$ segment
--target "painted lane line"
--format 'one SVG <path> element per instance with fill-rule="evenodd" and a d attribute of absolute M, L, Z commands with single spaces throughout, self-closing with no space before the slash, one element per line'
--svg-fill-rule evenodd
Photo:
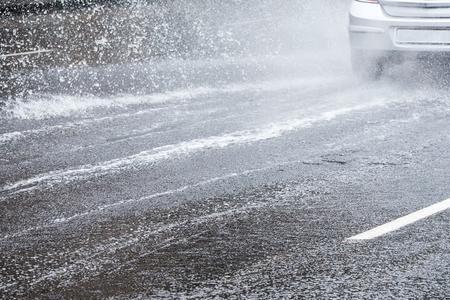
<path fill-rule="evenodd" d="M 346 240 L 371 240 L 397 230 L 401 228 L 414 223 L 421 220 L 442 212 L 450 208 L 450 199 L 448 199 L 430 206 L 395 220 L 360 234 L 351 237 Z"/>

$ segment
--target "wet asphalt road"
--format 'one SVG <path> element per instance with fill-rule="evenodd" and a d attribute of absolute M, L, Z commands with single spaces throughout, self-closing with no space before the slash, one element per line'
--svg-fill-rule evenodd
<path fill-rule="evenodd" d="M 450 299 L 449 210 L 373 240 L 350 243 L 344 239 L 450 197 L 449 171 L 450 167 L 450 96 L 445 82 L 411 76 L 412 80 L 394 74 L 373 83 L 358 82 L 350 74 L 348 64 L 325 60 L 320 54 L 297 61 L 291 57 L 267 57 L 233 60 L 226 58 L 183 66 L 191 84 L 150 93 L 91 96 L 47 96 L 9 105 L 3 109 L 0 129 L 0 298 L 5 299 L 213 299 Z"/>

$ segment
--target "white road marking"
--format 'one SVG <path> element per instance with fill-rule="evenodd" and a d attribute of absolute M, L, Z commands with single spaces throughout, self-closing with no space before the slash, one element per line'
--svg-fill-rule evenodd
<path fill-rule="evenodd" d="M 45 49 L 43 50 L 39 50 L 23 52 L 7 54 L 0 55 L 1 60 L 2 59 L 10 57 L 20 56 L 24 56 L 36 54 L 40 54 L 53 52 L 54 51 L 49 49 Z"/>
<path fill-rule="evenodd" d="M 450 199 L 448 199 L 430 206 L 395 220 L 385 224 L 377 227 L 373 229 L 346 239 L 348 240 L 371 240 L 397 230 L 401 228 L 436 214 L 444 211 L 450 208 Z"/>

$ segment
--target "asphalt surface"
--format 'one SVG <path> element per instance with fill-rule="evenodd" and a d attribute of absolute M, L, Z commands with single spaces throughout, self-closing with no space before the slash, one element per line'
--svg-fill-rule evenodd
<path fill-rule="evenodd" d="M 10 103 L 3 108 L 0 123 L 0 299 L 221 299 L 450 299 L 450 275 L 449 210 L 372 240 L 349 242 L 347 238 L 449 198 L 450 142 L 450 96 L 445 74 L 419 74 L 412 68 L 394 71 L 377 82 L 360 82 L 352 76 L 346 59 L 327 57 L 319 53 L 245 58 L 225 58 L 203 61 L 156 63 L 148 67 L 172 74 L 174 70 L 184 69 L 178 82 L 166 83 L 161 91 L 94 96 L 48 95 Z"/>

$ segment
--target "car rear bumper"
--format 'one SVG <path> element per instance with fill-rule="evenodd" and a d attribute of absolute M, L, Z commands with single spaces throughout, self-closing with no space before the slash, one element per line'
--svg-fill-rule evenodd
<path fill-rule="evenodd" d="M 424 39 L 419 42 L 405 40 L 400 34 L 407 37 L 408 31 L 413 30 L 426 30 L 446 32 L 450 33 L 450 18 L 418 18 L 396 17 L 389 16 L 379 4 L 364 3 L 353 1 L 350 12 L 349 36 L 352 48 L 357 49 L 380 51 L 413 52 L 450 52 L 450 41 L 437 43 L 433 40 Z"/>

